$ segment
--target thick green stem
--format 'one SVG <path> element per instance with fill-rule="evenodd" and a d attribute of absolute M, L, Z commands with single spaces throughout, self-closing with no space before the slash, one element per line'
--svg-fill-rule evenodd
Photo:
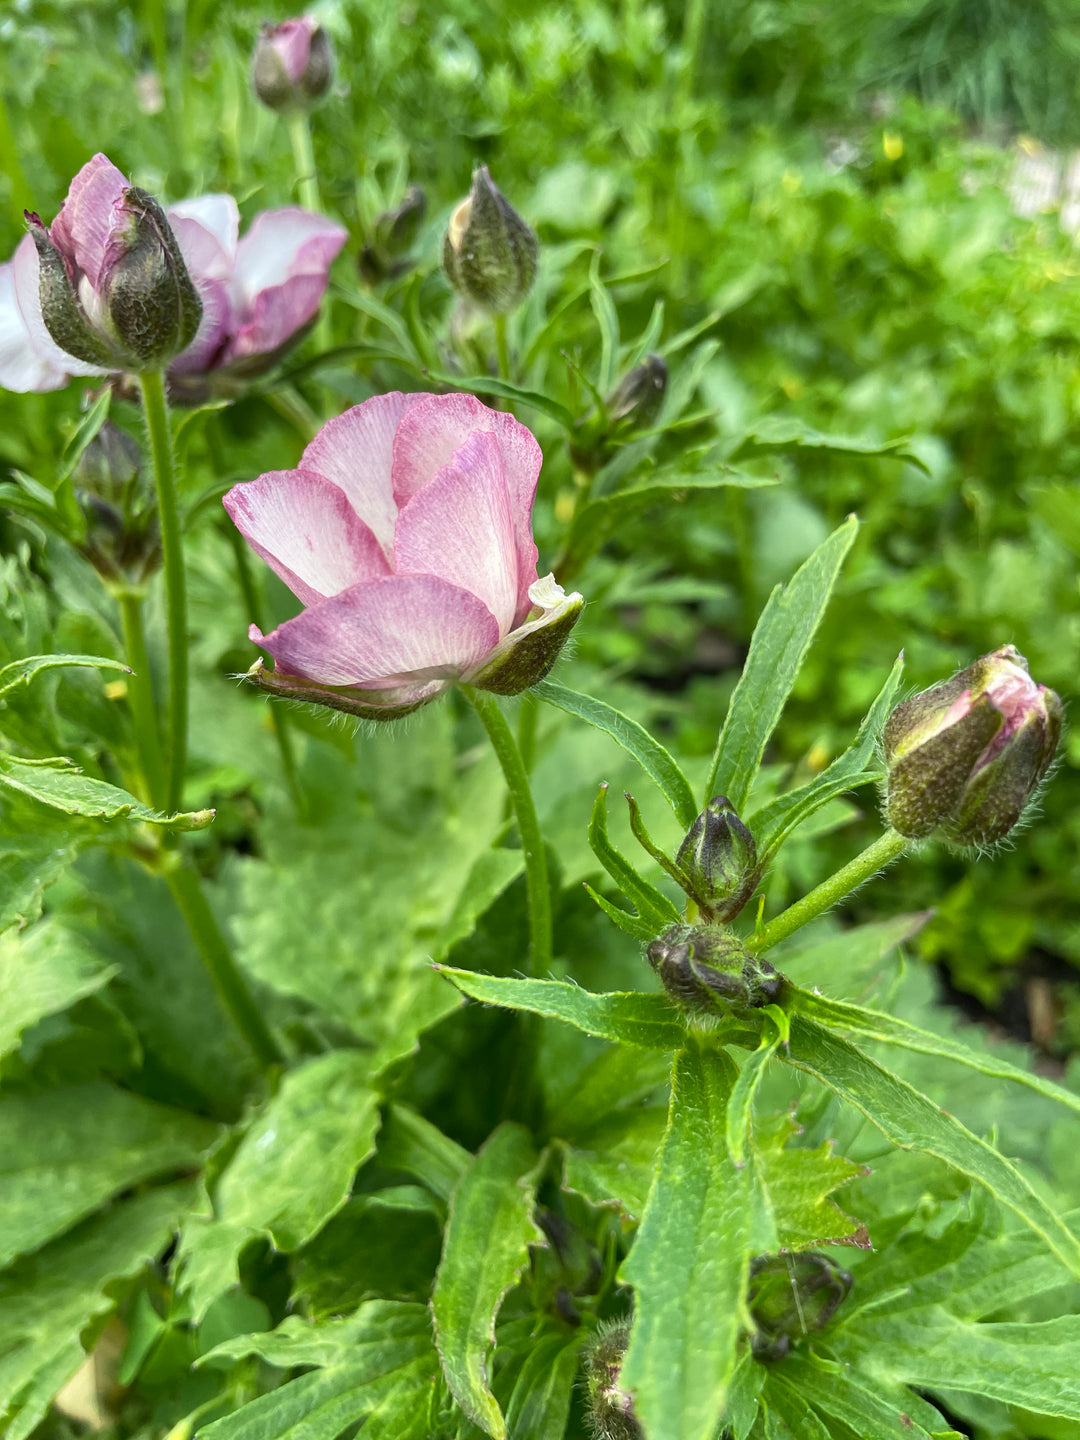
<path fill-rule="evenodd" d="M 309 115 L 305 110 L 287 114 L 286 121 L 293 154 L 297 191 L 301 205 L 307 210 L 321 214 L 322 207 L 313 147 Z M 328 309 L 328 299 L 324 301 L 315 330 L 315 340 L 318 349 L 324 352 L 332 347 L 332 337 Z"/>
<path fill-rule="evenodd" d="M 911 842 L 891 828 L 840 870 L 762 928 L 748 943 L 757 954 L 767 950 L 828 910 L 902 854 Z"/>
<path fill-rule="evenodd" d="M 201 956 L 222 1004 L 263 1069 L 283 1063 L 284 1057 L 256 1006 L 245 981 L 236 967 L 227 943 L 205 896 L 198 875 L 190 865 L 176 858 L 176 863 L 166 871 L 167 882 Z"/>
<path fill-rule="evenodd" d="M 529 974 L 542 976 L 548 972 L 552 957 L 552 917 L 546 855 L 526 770 L 509 725 L 497 701 L 492 695 L 463 685 L 462 690 L 483 723 L 503 771 L 516 818 L 525 859 L 531 949 Z"/>
<path fill-rule="evenodd" d="M 290 727 L 282 706 L 270 701 L 269 714 L 280 754 L 285 780 L 298 815 L 304 816 L 304 798 L 298 777 Z M 248 617 L 261 631 L 265 629 L 260 602 L 251 570 L 246 542 L 230 521 L 226 526 L 235 561 L 238 579 Z"/>
<path fill-rule="evenodd" d="M 132 672 L 127 683 L 127 693 L 134 735 L 147 796 L 150 804 L 163 809 L 167 803 L 165 770 L 158 725 L 158 713 L 154 695 L 142 616 L 142 596 L 138 591 L 124 589 L 117 592 L 122 615 L 126 655 Z"/>
<path fill-rule="evenodd" d="M 500 377 L 505 380 L 510 380 L 510 361 L 506 315 L 497 313 L 493 318 L 496 344 L 498 372 Z"/>
<path fill-rule="evenodd" d="M 169 663 L 168 732 L 168 771 L 164 805 L 171 811 L 180 810 L 186 768 L 188 685 L 188 649 L 185 576 L 171 432 L 165 396 L 164 377 L 160 371 L 147 371 L 139 377 L 156 483 L 166 590 Z"/>

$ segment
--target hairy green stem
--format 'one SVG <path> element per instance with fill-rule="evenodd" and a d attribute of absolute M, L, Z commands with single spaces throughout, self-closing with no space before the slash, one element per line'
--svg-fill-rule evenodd
<path fill-rule="evenodd" d="M 166 871 L 167 882 L 205 965 L 221 1003 L 264 1070 L 284 1062 L 284 1058 L 273 1036 L 258 1010 L 245 981 L 236 966 L 228 946 L 203 891 L 198 874 L 187 862 L 178 861 Z"/>
<path fill-rule="evenodd" d="M 284 707 L 271 701 L 269 705 L 269 714 L 280 754 L 283 772 L 289 792 L 298 815 L 304 814 L 304 798 L 298 777 L 290 727 Z M 265 630 L 260 602 L 251 570 L 246 542 L 232 523 L 228 521 L 226 528 L 233 554 L 239 583 L 248 617 L 261 631 Z"/>
<path fill-rule="evenodd" d="M 507 331 L 507 322 L 505 314 L 496 314 L 493 318 L 496 345 L 498 373 L 501 379 L 510 380 L 510 358 Z"/>
<path fill-rule="evenodd" d="M 893 829 L 889 829 L 845 866 L 762 928 L 747 944 L 758 954 L 783 940 L 809 922 L 828 910 L 902 854 L 911 842 Z"/>
<path fill-rule="evenodd" d="M 462 690 L 483 723 L 503 771 L 519 829 L 525 862 L 529 915 L 530 947 L 530 975 L 547 974 L 552 958 L 552 916 L 546 855 L 526 769 L 509 725 L 495 697 L 463 685 Z"/>
<path fill-rule="evenodd" d="M 186 769 L 188 686 L 188 649 L 185 578 L 173 451 L 163 374 L 159 371 L 146 371 L 139 378 L 156 483 L 166 590 L 169 663 L 168 727 L 168 767 L 164 806 L 171 811 L 180 810 Z"/>
<path fill-rule="evenodd" d="M 309 211 L 322 214 L 322 206 L 312 140 L 309 114 L 305 110 L 287 114 L 286 121 L 293 155 L 297 192 L 302 206 Z M 332 341 L 328 309 L 328 300 L 324 299 L 315 329 L 315 342 L 320 351 L 331 349 Z"/>
<path fill-rule="evenodd" d="M 163 809 L 167 802 L 164 760 L 160 740 L 157 709 L 154 695 L 142 615 L 143 596 L 137 591 L 123 588 L 117 595 L 121 610 L 126 654 L 132 673 L 127 682 L 127 694 L 134 736 L 147 797 L 151 806 Z"/>

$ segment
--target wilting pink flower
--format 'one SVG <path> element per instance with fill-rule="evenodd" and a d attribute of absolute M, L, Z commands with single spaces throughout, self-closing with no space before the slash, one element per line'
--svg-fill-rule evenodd
<path fill-rule="evenodd" d="M 234 393 L 253 377 L 270 369 L 316 315 L 325 294 L 330 266 L 345 242 L 346 230 L 326 218 L 295 207 L 259 213 L 244 238 L 239 239 L 239 212 L 233 197 L 221 193 L 181 202 L 164 212 L 170 232 L 202 305 L 202 318 L 192 340 L 170 365 L 170 388 L 175 398 L 199 401 L 212 393 Z M 0 265 L 0 386 L 17 391 L 60 389 L 72 375 L 102 375 L 129 368 L 130 356 L 103 348 L 93 363 L 87 351 L 79 358 L 57 345 L 42 315 L 41 262 L 32 236 L 26 236 L 7 265 Z M 127 182 L 104 156 L 97 156 L 75 177 L 67 202 L 48 233 L 61 246 L 71 245 L 75 295 L 88 321 L 106 325 L 104 290 L 98 289 L 107 249 L 116 249 L 124 215 L 116 204 Z M 97 343 L 110 344 L 107 329 Z"/>
<path fill-rule="evenodd" d="M 213 194 L 178 203 L 167 212 L 203 304 L 203 320 L 194 341 L 170 368 L 171 387 L 178 398 L 212 390 L 221 392 L 268 370 L 317 314 L 326 291 L 330 267 L 348 237 L 344 227 L 322 216 L 294 206 L 259 213 L 243 238 L 239 238 L 239 212 L 234 198 L 226 194 Z"/>
<path fill-rule="evenodd" d="M 258 99 L 275 111 L 305 110 L 324 96 L 332 80 L 333 58 L 329 40 L 323 28 L 309 15 L 275 24 L 266 23 L 262 28 L 252 57 L 252 84 Z"/>
<path fill-rule="evenodd" d="M 582 607 L 581 595 L 566 596 L 551 576 L 539 581 L 530 517 L 543 455 L 533 435 L 511 415 L 489 409 L 470 395 L 389 394 L 373 398 L 329 421 L 306 449 L 296 470 L 272 472 L 233 488 L 224 498 L 225 508 L 241 532 L 307 608 L 265 637 L 252 625 L 250 638 L 270 652 L 277 668 L 252 667 L 251 678 L 265 689 L 375 718 L 389 718 L 429 702 L 458 679 L 509 695 L 536 683 L 551 667 Z"/>

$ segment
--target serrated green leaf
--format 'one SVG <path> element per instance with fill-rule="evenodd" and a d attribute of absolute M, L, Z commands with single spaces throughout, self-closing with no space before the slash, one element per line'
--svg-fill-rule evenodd
<path fill-rule="evenodd" d="M 1080 1276 L 1080 1242 L 1011 1162 L 911 1086 L 876 1063 L 845 1039 L 802 1015 L 793 1015 L 789 1047 L 783 1057 L 797 1068 L 807 1071 L 854 1105 L 896 1145 L 937 1156 L 981 1184 L 1028 1225 L 1074 1275 Z"/>
<path fill-rule="evenodd" d="M 564 1182 L 567 1187 L 583 1195 L 595 1205 L 614 1205 L 629 1219 L 639 1219 L 643 1214 L 667 1123 L 666 1112 L 657 1106 L 642 1110 L 629 1110 L 608 1116 L 564 1148 Z"/>
<path fill-rule="evenodd" d="M 759 856 L 767 860 L 796 828 L 831 800 L 851 789 L 880 780 L 881 770 L 874 763 L 883 727 L 893 707 L 902 677 L 904 659 L 901 655 L 863 721 L 853 743 L 819 775 L 802 787 L 773 801 L 752 814 L 746 822 L 755 837 Z"/>
<path fill-rule="evenodd" d="M 566 1428 L 577 1369 L 581 1339 L 557 1335 L 543 1337 L 534 1343 L 527 1353 L 507 1406 L 506 1423 L 509 1440 L 563 1440 Z"/>
<path fill-rule="evenodd" d="M 994 1078 L 1004 1079 L 1023 1086 L 1074 1111 L 1080 1112 L 1080 1096 L 1033 1072 L 1026 1071 L 992 1055 L 973 1051 L 955 1039 L 938 1036 L 885 1013 L 830 999 L 792 985 L 787 992 L 792 1008 L 799 1013 L 830 1027 L 842 1029 L 860 1037 L 948 1060 Z"/>
<path fill-rule="evenodd" d="M 215 811 L 207 810 L 167 815 L 150 808 L 122 789 L 85 775 L 72 763 L 61 758 L 44 761 L 21 760 L 9 755 L 0 755 L 0 784 L 52 809 L 69 816 L 95 820 L 132 820 L 178 831 L 201 830 L 213 822 Z"/>
<path fill-rule="evenodd" d="M 573 1025 L 587 1034 L 632 1045 L 654 1048 L 672 1049 L 684 1042 L 686 1032 L 669 1000 L 665 996 L 640 992 L 593 994 L 567 982 L 488 976 L 444 966 L 435 966 L 436 970 L 472 999 L 513 1009 L 524 1010 Z"/>
<path fill-rule="evenodd" d="M 858 520 L 852 515 L 814 551 L 785 586 L 775 587 L 755 628 L 744 668 L 731 700 L 712 763 L 706 795 L 726 795 L 737 812 L 743 811 L 767 743 L 775 728 L 828 603 L 842 565 L 856 537 Z"/>
<path fill-rule="evenodd" d="M 635 1289 L 635 1320 L 619 1383 L 635 1397 L 635 1411 L 650 1440 L 713 1440 L 736 1363 L 750 1258 L 749 1211 L 752 1201 L 748 1170 L 738 1171 L 726 1153 L 726 1109 L 738 1071 L 723 1051 L 701 1051 L 696 1048 L 679 1051 L 675 1059 L 669 1120 L 656 1175 L 636 1241 L 621 1270 L 621 1278 Z"/>
<path fill-rule="evenodd" d="M 100 1082 L 27 1093 L 9 1092 L 0 1100 L 0 1266 L 36 1248 L 70 1228 L 115 1195 L 143 1181 L 196 1168 L 220 1132 L 212 1123 Z"/>
<path fill-rule="evenodd" d="M 280 1252 L 293 1252 L 314 1236 L 347 1201 L 357 1169 L 374 1150 L 379 1120 L 377 1093 L 371 1088 L 372 1060 L 364 1051 L 333 1051 L 290 1071 L 247 1131 L 214 1189 L 214 1219 L 192 1219 L 181 1241 L 184 1281 L 197 1322 L 213 1300 L 238 1280 L 237 1259 L 246 1242 L 260 1235 L 268 1236 Z"/>
<path fill-rule="evenodd" d="M 130 667 L 118 661 L 106 658 L 85 655 L 70 654 L 66 655 L 45 655 L 31 656 L 11 663 L 0 668 L 0 699 L 21 685 L 27 684 L 38 674 L 48 670 L 60 668 L 87 668 L 118 671 L 130 674 Z"/>
<path fill-rule="evenodd" d="M 833 1440 L 828 1429 L 803 1396 L 784 1383 L 782 1376 L 770 1373 L 761 1400 L 764 1418 L 764 1433 L 767 1440 Z"/>
<path fill-rule="evenodd" d="M 46 922 L 19 934 L 0 936 L 0 993 L 4 998 L 0 1019 L 0 1058 L 17 1049 L 22 1032 L 44 1017 L 58 1012 L 102 988 L 117 973 L 116 968 L 103 963 L 101 957 L 59 926 Z"/>
<path fill-rule="evenodd" d="M 289 1315 L 272 1330 L 241 1335 L 224 1341 L 200 1357 L 196 1364 L 205 1365 L 220 1360 L 235 1362 L 254 1354 L 277 1368 L 311 1367 L 328 1368 L 353 1363 L 367 1367 L 372 1375 L 381 1374 L 388 1361 L 414 1358 L 433 1347 L 430 1317 L 425 1306 L 415 1303 L 373 1300 L 361 1304 L 353 1314 L 316 1323 L 298 1315 Z"/>
<path fill-rule="evenodd" d="M 589 831 L 589 843 L 600 862 L 622 892 L 636 908 L 643 926 L 649 930 L 648 938 L 652 938 L 671 925 L 681 923 L 682 916 L 674 904 L 658 889 L 642 879 L 611 842 L 608 834 L 606 800 L 608 787 L 606 783 L 600 786 L 591 816 Z"/>
<path fill-rule="evenodd" d="M 463 1411 L 494 1440 L 504 1440 L 507 1428 L 490 1386 L 488 1374 L 489 1352 L 495 1338 L 495 1319 L 503 1299 L 528 1261 L 528 1246 L 543 1240 L 532 1218 L 535 1198 L 537 1155 L 527 1130 L 507 1121 L 495 1130 L 463 1175 L 452 1196 L 440 1264 L 431 1303 L 437 1346 L 447 1384 Z"/>
<path fill-rule="evenodd" d="M 390 1106 L 379 1139 L 379 1156 L 382 1167 L 389 1171 L 399 1170 L 414 1176 L 443 1201 L 449 1201 L 451 1194 L 472 1161 L 470 1153 L 407 1105 L 395 1104 Z"/>
<path fill-rule="evenodd" d="M 549 681 L 542 681 L 532 690 L 538 697 L 604 732 L 631 755 L 659 787 L 682 825 L 688 829 L 697 816 L 699 810 L 688 782 L 670 753 L 640 725 L 606 703 L 573 691 Z"/>
<path fill-rule="evenodd" d="M 85 1358 L 80 1336 L 95 1337 L 91 1322 L 99 1325 L 118 1303 L 120 1282 L 136 1275 L 168 1245 L 177 1221 L 195 1197 L 194 1184 L 186 1182 L 154 1190 L 116 1205 L 6 1270 L 0 1277 L 0 1413 L 7 1416 L 6 1440 L 26 1440 L 45 1414 L 50 1402 Z"/>
<path fill-rule="evenodd" d="M 865 1245 L 865 1230 L 859 1221 L 846 1214 L 830 1197 L 834 1191 L 865 1172 L 862 1166 L 834 1153 L 832 1142 L 828 1141 L 813 1149 L 788 1143 L 799 1127 L 787 1118 L 769 1134 L 756 1137 L 755 1158 L 759 1183 L 768 1199 L 781 1247 L 793 1251 L 844 1242 Z"/>
<path fill-rule="evenodd" d="M 798 1416 L 798 1406 L 813 1406 L 824 1414 L 843 1424 L 860 1436 L 873 1436 L 875 1440 L 931 1440 L 931 1434 L 908 1412 L 916 1407 L 917 1397 L 890 1394 L 896 1387 L 888 1387 L 885 1394 L 862 1383 L 853 1375 L 838 1367 L 819 1368 L 810 1361 L 797 1356 L 785 1363 L 782 1374 L 770 1375 L 764 1394 L 766 1403 L 780 1403 L 788 1416 Z M 821 1433 L 827 1437 L 830 1432 L 822 1425 Z"/>

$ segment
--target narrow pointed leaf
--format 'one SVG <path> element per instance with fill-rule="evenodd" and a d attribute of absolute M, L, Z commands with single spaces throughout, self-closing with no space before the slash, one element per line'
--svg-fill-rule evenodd
<path fill-rule="evenodd" d="M 660 788 L 681 824 L 688 828 L 700 812 L 689 783 L 670 753 L 639 724 L 606 703 L 578 693 L 549 681 L 543 681 L 534 687 L 534 693 L 547 702 L 588 723 L 607 734 L 633 757 Z"/>
<path fill-rule="evenodd" d="M 727 1108 L 726 1139 L 729 1154 L 734 1164 L 740 1168 L 744 1164 L 749 1141 L 754 1099 L 768 1063 L 775 1054 L 780 1042 L 780 1035 L 777 1033 L 763 1038 L 757 1050 L 750 1053 L 743 1062 Z"/>
<path fill-rule="evenodd" d="M 50 669 L 71 667 L 118 671 L 130 674 L 130 668 L 121 662 L 108 658 L 74 654 L 40 655 L 26 657 L 0 668 L 0 699 L 20 685 L 27 684 L 37 674 Z"/>
<path fill-rule="evenodd" d="M 213 810 L 166 814 L 150 808 L 125 791 L 106 782 L 83 775 L 77 767 L 65 760 L 31 761 L 5 755 L 0 757 L 0 786 L 17 792 L 66 815 L 108 821 L 121 819 L 136 821 L 178 831 L 200 830 L 211 824 L 215 814 Z"/>
<path fill-rule="evenodd" d="M 597 905 L 617 927 L 644 943 L 652 940 L 658 933 L 656 927 L 613 904 L 586 882 L 583 887 Z"/>
<path fill-rule="evenodd" d="M 681 1050 L 676 1056 L 669 1122 L 641 1227 L 620 1275 L 635 1290 L 635 1322 L 619 1383 L 633 1395 L 636 1413 L 649 1440 L 713 1440 L 736 1363 L 750 1257 L 749 1213 L 752 1202 L 749 1169 L 737 1170 L 726 1151 L 726 1109 L 738 1072 L 724 1051 Z"/>
<path fill-rule="evenodd" d="M 643 1047 L 673 1049 L 684 1042 L 686 1031 L 666 996 L 641 992 L 594 994 L 575 985 L 560 981 L 488 976 L 437 964 L 436 969 L 468 996 L 481 1002 L 534 1013 L 570 1024 L 590 1035 Z"/>
<path fill-rule="evenodd" d="M 524 1127 L 506 1122 L 495 1131 L 468 1167 L 452 1196 L 441 1261 L 431 1302 L 437 1345 L 446 1382 L 465 1414 L 495 1440 L 504 1440 L 507 1426 L 490 1387 L 489 1365 L 496 1316 L 503 1298 L 527 1263 L 529 1245 L 543 1240 L 534 1220 L 536 1152 Z"/>
<path fill-rule="evenodd" d="M 787 585 L 775 588 L 755 629 L 743 672 L 734 693 L 717 745 L 706 794 L 726 794 L 737 812 L 743 811 L 766 746 L 776 726 L 827 605 L 842 564 L 856 537 L 858 520 L 852 515 L 809 556 Z"/>
<path fill-rule="evenodd" d="M 637 910 L 642 922 L 650 929 L 647 938 L 652 938 L 670 925 L 679 923 L 682 918 L 676 906 L 658 889 L 642 879 L 612 843 L 608 835 L 606 801 L 608 788 L 606 783 L 600 787 L 592 812 L 589 831 L 590 846 L 608 873 Z"/>
<path fill-rule="evenodd" d="M 1072 1273 L 1080 1278 L 1080 1242 L 1010 1161 L 915 1089 L 873 1061 L 849 1041 L 802 1015 L 793 1014 L 789 1046 L 783 1057 L 796 1067 L 809 1073 L 856 1107 L 899 1148 L 922 1151 L 936 1156 L 984 1186 L 1033 1230 Z"/>

